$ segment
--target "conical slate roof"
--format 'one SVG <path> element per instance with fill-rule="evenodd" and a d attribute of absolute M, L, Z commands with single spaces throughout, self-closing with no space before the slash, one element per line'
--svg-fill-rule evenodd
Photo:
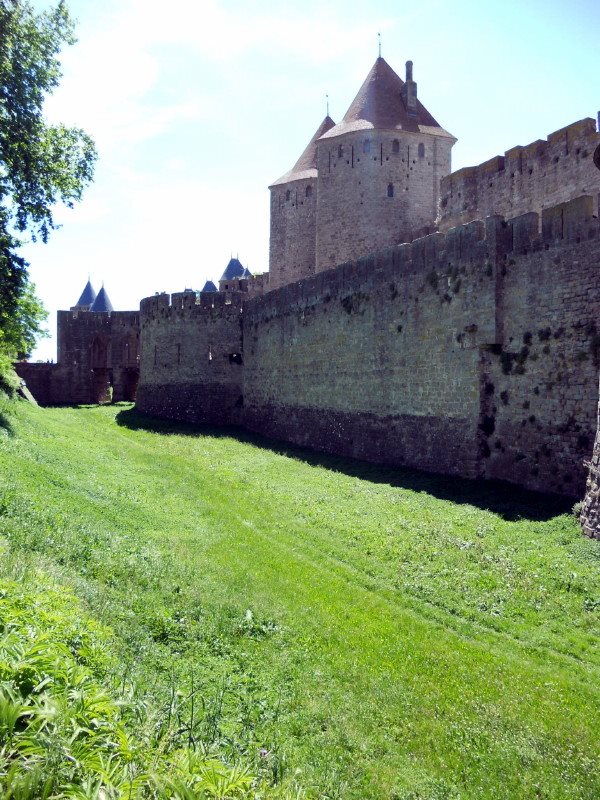
<path fill-rule="evenodd" d="M 217 292 L 218 290 L 216 285 L 211 280 L 207 280 L 204 285 L 204 286 L 201 291 L 204 292 Z"/>
<path fill-rule="evenodd" d="M 250 278 L 252 277 L 252 273 L 250 271 L 246 266 L 241 277 L 244 278 Z"/>
<path fill-rule="evenodd" d="M 96 293 L 89 279 L 88 280 L 84 289 L 75 307 L 89 307 L 93 303 L 96 298 Z"/>
<path fill-rule="evenodd" d="M 323 136 L 326 132 L 333 128 L 336 124 L 328 114 L 321 123 L 300 157 L 292 169 L 272 184 L 273 186 L 301 179 L 317 177 L 317 140 Z"/>
<path fill-rule="evenodd" d="M 404 82 L 381 56 L 375 62 L 364 82 L 341 122 L 324 133 L 323 138 L 329 138 L 350 132 L 369 129 L 400 130 L 427 133 L 453 138 L 449 132 L 445 131 L 421 103 L 417 100 L 416 116 L 409 114 L 402 97 L 402 89 Z"/>
<path fill-rule="evenodd" d="M 110 300 L 103 285 L 90 308 L 90 312 L 111 312 L 114 310 Z"/>
<path fill-rule="evenodd" d="M 237 258 L 231 258 L 220 280 L 230 280 L 242 277 L 244 272 L 244 268 L 240 262 Z"/>

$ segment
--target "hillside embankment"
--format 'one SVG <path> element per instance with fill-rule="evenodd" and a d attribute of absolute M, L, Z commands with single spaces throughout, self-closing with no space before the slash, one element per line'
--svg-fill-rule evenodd
<path fill-rule="evenodd" d="M 125 405 L 41 410 L 21 402 L 12 422 L 12 435 L 0 434 L 1 613 L 4 625 L 42 648 L 58 648 L 65 662 L 87 671 L 89 685 L 108 695 L 101 730 L 124 729 L 119 744 L 101 765 L 124 763 L 147 790 L 150 771 L 184 780 L 207 781 L 208 762 L 242 767 L 238 797 L 374 798 L 595 798 L 599 795 L 597 722 L 600 696 L 599 612 L 600 608 L 599 543 L 582 537 L 575 518 L 549 497 L 316 454 L 230 431 L 156 422 Z M 58 749 L 47 756 L 56 767 L 70 763 Z M 251 775 L 264 782 L 261 790 L 246 783 Z M 0 783 L 12 765 L 0 763 Z M 11 692 L 23 686 L 13 674 Z M 163 785 L 164 797 L 179 796 Z"/>

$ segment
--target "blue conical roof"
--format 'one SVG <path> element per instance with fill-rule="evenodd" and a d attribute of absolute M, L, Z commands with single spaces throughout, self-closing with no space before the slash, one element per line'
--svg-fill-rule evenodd
<path fill-rule="evenodd" d="M 95 301 L 96 297 L 96 293 L 89 279 L 88 280 L 85 287 L 75 307 L 88 307 Z"/>
<path fill-rule="evenodd" d="M 94 301 L 89 310 L 92 312 L 111 312 L 114 310 L 110 300 L 103 285 Z"/>
<path fill-rule="evenodd" d="M 229 280 L 242 277 L 244 272 L 244 268 L 241 263 L 237 258 L 231 258 L 220 280 Z"/>
<path fill-rule="evenodd" d="M 252 277 L 252 273 L 250 271 L 246 266 L 241 277 L 244 278 L 248 278 Z"/>
<path fill-rule="evenodd" d="M 211 280 L 207 280 L 202 290 L 202 292 L 217 292 L 218 290 L 216 285 Z"/>

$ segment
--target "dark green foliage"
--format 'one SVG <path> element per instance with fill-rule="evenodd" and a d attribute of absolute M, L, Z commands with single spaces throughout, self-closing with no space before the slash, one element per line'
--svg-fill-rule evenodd
<path fill-rule="evenodd" d="M 0 351 L 13 357 L 30 352 L 45 316 L 27 279 L 27 264 L 18 253 L 20 233 L 28 232 L 33 240 L 39 237 L 45 242 L 54 226 L 53 207 L 58 201 L 72 206 L 92 178 L 96 154 L 93 142 L 82 130 L 46 123 L 43 114 L 44 98 L 57 87 L 61 75 L 58 55 L 63 46 L 74 43 L 73 25 L 63 0 L 47 12 L 37 13 L 27 0 L 0 0 L 0 287 Z"/>

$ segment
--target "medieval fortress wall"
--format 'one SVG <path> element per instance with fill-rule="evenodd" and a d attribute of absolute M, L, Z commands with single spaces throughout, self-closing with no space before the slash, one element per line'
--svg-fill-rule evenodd
<path fill-rule="evenodd" d="M 181 296 L 149 298 L 142 303 L 141 384 L 137 402 L 140 410 L 177 419 L 238 424 L 270 436 L 327 451 L 385 463 L 404 464 L 448 474 L 506 479 L 531 488 L 580 496 L 585 482 L 584 459 L 589 456 L 595 424 L 600 343 L 598 266 L 600 262 L 600 229 L 594 213 L 596 198 L 582 197 L 536 214 L 530 213 L 506 222 L 497 215 L 386 250 L 244 302 L 243 311 L 234 297 Z M 243 348 L 243 364 L 232 356 Z"/>
<path fill-rule="evenodd" d="M 117 401 L 135 400 L 138 378 L 139 322 L 140 316 L 138 311 L 120 311 L 93 313 L 75 308 L 58 312 L 58 364 L 19 363 L 15 365 L 17 374 L 23 379 L 38 402 L 45 405 L 100 403 L 110 399 Z"/>
<path fill-rule="evenodd" d="M 513 147 L 502 156 L 495 157 L 478 166 L 465 168 L 444 177 L 441 182 L 441 192 L 439 229 L 444 231 L 478 217 L 483 218 L 491 214 L 500 214 L 507 217 L 512 217 L 532 211 L 540 213 L 544 209 L 582 195 L 589 195 L 595 198 L 597 212 L 597 199 L 600 192 L 600 172 L 593 167 L 592 156 L 600 141 L 593 118 L 586 118 L 552 133 L 544 140 L 538 140 L 525 146 Z"/>
<path fill-rule="evenodd" d="M 185 292 L 171 295 L 161 294 L 142 300 L 140 310 L 140 331 L 141 335 L 140 372 L 141 378 L 136 400 L 138 409 L 156 416 L 185 421 L 223 424 L 240 423 L 243 390 L 241 293 L 203 293 Z"/>
<path fill-rule="evenodd" d="M 341 122 L 325 117 L 293 168 L 271 185 L 270 271 L 254 278 L 232 257 L 217 288 L 146 298 L 136 312 L 112 312 L 106 296 L 93 300 L 89 283 L 75 308 L 59 314 L 59 365 L 17 365 L 42 402 L 91 402 L 132 397 L 140 368 L 136 404 L 141 411 L 171 419 L 234 425 L 329 452 L 469 477 L 501 478 L 531 488 L 581 497 L 596 424 L 597 378 L 600 365 L 600 236 L 598 213 L 600 141 L 594 120 L 586 118 L 525 147 L 516 147 L 481 165 L 449 174 L 453 138 L 418 100 L 411 62 L 407 62 L 405 82 L 379 56 Z"/>

